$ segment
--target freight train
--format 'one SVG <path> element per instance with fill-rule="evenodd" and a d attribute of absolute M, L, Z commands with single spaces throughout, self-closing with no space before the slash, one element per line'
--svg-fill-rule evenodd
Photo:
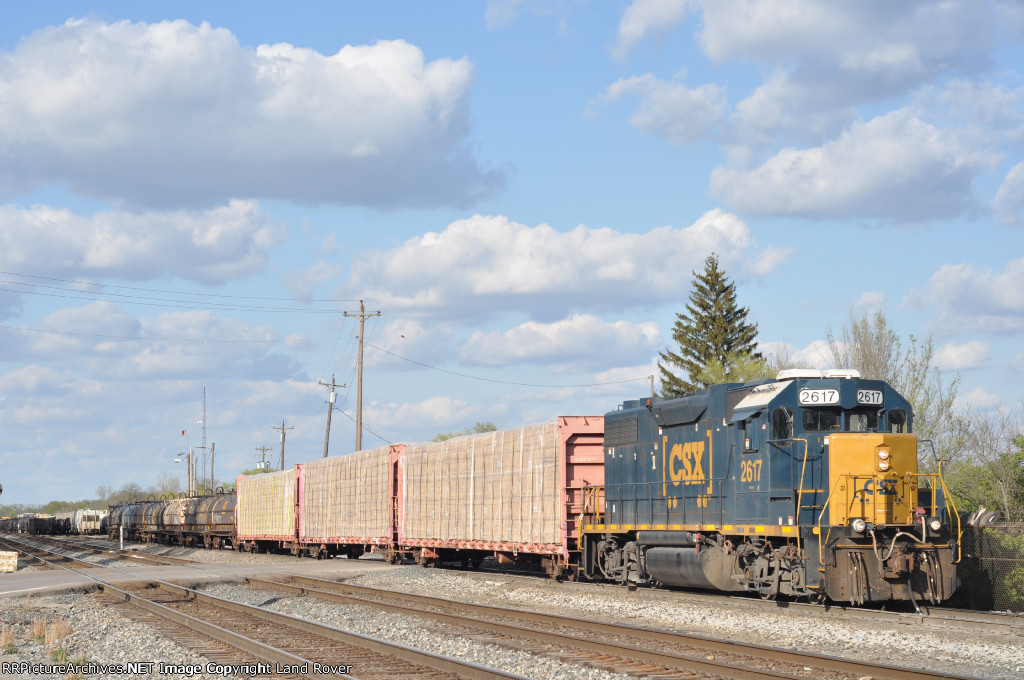
<path fill-rule="evenodd" d="M 54 514 L 36 513 L 23 513 L 13 517 L 6 517 L 0 518 L 0 532 L 16 534 L 17 533 L 39 535 L 43 534 L 52 535 L 81 534 L 107 534 L 107 510 L 80 509 L 73 511 Z"/>
<path fill-rule="evenodd" d="M 110 513 L 109 534 L 143 540 L 324 557 L 380 552 L 392 563 L 407 558 L 427 567 L 447 561 L 476 566 L 487 556 L 506 564 L 530 562 L 557 577 L 603 580 L 625 585 L 664 585 L 858 603 L 924 599 L 935 604 L 950 597 L 958 585 L 960 522 L 938 465 L 934 471 L 920 472 L 911 405 L 886 382 L 862 379 L 856 371 L 798 370 L 783 371 L 773 380 L 717 385 L 678 399 L 647 398 L 628 401 L 602 417 L 563 416 L 542 424 L 430 443 L 399 444 L 298 464 L 287 470 L 238 479 L 236 494 L 116 506 Z"/>

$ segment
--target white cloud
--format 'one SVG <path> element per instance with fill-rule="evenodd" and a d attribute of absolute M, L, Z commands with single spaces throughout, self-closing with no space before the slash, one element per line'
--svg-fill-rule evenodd
<path fill-rule="evenodd" d="M 993 203 L 993 209 L 998 219 L 1005 225 L 1016 226 L 1021 224 L 1024 219 L 1024 162 L 1014 165 L 1008 172 L 998 190 Z"/>
<path fill-rule="evenodd" d="M 631 124 L 638 129 L 653 136 L 666 138 L 675 143 L 684 145 L 694 143 L 707 136 L 715 124 L 719 120 L 726 105 L 725 90 L 719 86 L 710 84 L 691 89 L 678 82 L 667 83 L 649 74 L 619 80 L 609 86 L 606 91 L 592 101 L 591 105 L 610 105 L 627 95 L 640 96 L 639 110 L 631 117 Z"/>
<path fill-rule="evenodd" d="M 651 34 L 665 34 L 685 17 L 688 0 L 634 0 L 624 12 L 619 24 L 618 35 L 618 42 L 614 51 L 616 57 L 623 57 L 636 42 Z"/>
<path fill-rule="evenodd" d="M 625 321 L 607 323 L 594 316 L 575 314 L 563 320 L 552 323 L 526 322 L 507 331 L 475 332 L 458 350 L 465 361 L 494 366 L 529 363 L 557 365 L 558 370 L 584 370 L 588 367 L 602 368 L 607 366 L 613 356 L 615 362 L 647 359 L 662 348 L 661 334 L 656 324 L 652 322 L 637 324 Z"/>
<path fill-rule="evenodd" d="M 285 285 L 299 297 L 309 299 L 314 297 L 312 291 L 313 286 L 322 284 L 338 277 L 342 270 L 340 266 L 330 264 L 322 260 L 318 260 L 304 269 L 291 271 L 285 275 Z"/>
<path fill-rule="evenodd" d="M 856 309 L 861 310 L 865 313 L 871 313 L 882 310 L 885 304 L 885 293 L 881 291 L 867 291 L 860 296 L 853 306 Z"/>
<path fill-rule="evenodd" d="M 797 77 L 810 81 L 822 81 L 832 76 L 855 82 L 867 75 L 873 76 L 880 88 L 891 82 L 905 87 L 937 72 L 969 71 L 986 65 L 985 53 L 997 26 L 988 7 L 964 0 L 956 0 L 939 4 L 926 2 L 876 3 L 833 3 L 825 0 L 702 0 L 703 24 L 700 41 L 705 53 L 715 61 L 741 58 L 781 63 L 791 62 Z"/>
<path fill-rule="evenodd" d="M 700 2 L 704 14 L 699 39 L 704 52 L 715 62 L 739 60 L 755 62 L 769 76 L 749 95 L 737 103 L 731 126 L 736 142 L 757 147 L 779 142 L 781 136 L 798 144 L 817 144 L 832 137 L 856 118 L 856 107 L 896 97 L 948 79 L 966 76 L 970 82 L 991 66 L 990 51 L 1003 27 L 992 4 L 954 0 L 948 2 L 852 3 L 837 4 L 823 0 L 716 0 Z"/>
<path fill-rule="evenodd" d="M 835 368 L 832 364 L 832 355 L 827 340 L 815 340 L 803 348 L 799 348 L 787 342 L 781 341 L 773 343 L 758 343 L 758 350 L 765 357 L 771 356 L 785 363 L 801 368 L 817 368 L 822 369 Z"/>
<path fill-rule="evenodd" d="M 989 362 L 989 342 L 971 341 L 963 344 L 951 343 L 947 344 L 937 350 L 934 357 L 935 365 L 941 370 L 950 370 L 957 371 L 982 367 Z"/>
<path fill-rule="evenodd" d="M 728 201 L 739 211 L 753 214 L 823 218 L 852 216 L 901 220 L 918 220 L 952 218 L 974 209 L 973 177 L 980 169 L 997 163 L 997 156 L 975 150 L 959 141 L 953 131 L 939 129 L 904 110 L 898 110 L 866 122 L 853 124 L 837 138 L 821 146 L 800 150 L 791 148 L 783 149 L 758 168 L 748 170 L 719 166 L 711 174 L 711 191 Z"/>
<path fill-rule="evenodd" d="M 1024 352 L 1019 352 L 1021 353 L 1016 354 L 1009 364 L 1010 369 L 1016 372 L 1024 373 Z"/>
<path fill-rule="evenodd" d="M 421 367 L 412 362 L 433 365 L 444 362 L 451 354 L 452 329 L 445 324 L 426 324 L 410 319 L 397 319 L 386 324 L 371 341 L 372 346 L 366 350 L 365 359 L 368 366 L 415 370 Z"/>
<path fill-rule="evenodd" d="M 955 398 L 954 409 L 964 412 L 969 411 L 987 411 L 998 407 L 1003 404 L 1003 400 L 1000 396 L 984 387 L 977 387 Z"/>
<path fill-rule="evenodd" d="M 137 204 L 168 205 L 219 203 L 229 198 L 272 198 L 385 207 L 466 204 L 496 189 L 503 181 L 501 174 L 482 170 L 466 146 L 468 131 L 468 92 L 474 76 L 468 59 L 426 61 L 420 48 L 400 40 L 361 46 L 347 45 L 331 56 L 285 43 L 243 48 L 229 30 L 179 20 L 151 24 L 71 19 L 63 25 L 41 29 L 24 38 L 13 52 L 0 54 L 0 183 L 10 194 L 52 184 L 66 184 L 75 192 Z"/>
<path fill-rule="evenodd" d="M 364 419 L 380 428 L 399 429 L 411 432 L 421 431 L 427 440 L 433 435 L 426 432 L 431 428 L 441 427 L 444 429 L 454 423 L 463 422 L 470 423 L 475 422 L 476 411 L 465 400 L 442 396 L 435 396 L 416 403 L 374 402 L 364 406 Z"/>
<path fill-rule="evenodd" d="M 1001 273 L 965 264 L 942 266 L 932 275 L 924 292 L 911 295 L 926 304 L 937 304 L 943 315 L 937 323 L 940 333 L 947 328 L 950 332 L 967 327 L 982 332 L 1007 333 L 1024 329 L 1024 259 L 1010 260 Z"/>
<path fill-rule="evenodd" d="M 165 379 L 190 378 L 203 375 L 207 366 L 216 366 L 219 373 L 229 373 L 241 379 L 249 377 L 283 380 L 305 375 L 294 361 L 282 354 L 287 341 L 277 330 L 214 316 L 210 311 L 192 311 L 161 314 L 151 319 L 138 319 L 121 311 L 111 302 L 99 301 L 76 307 L 58 309 L 35 323 L 37 331 L 18 333 L 0 347 L 0 360 L 39 362 L 45 367 L 67 371 L 78 379 L 119 383 Z M 309 343 L 291 337 L 287 344 L 294 350 L 308 349 Z"/>
<path fill-rule="evenodd" d="M 136 279 L 174 276 L 206 283 L 217 283 L 247 276 L 263 268 L 267 249 L 280 241 L 284 233 L 283 225 L 273 222 L 254 201 L 231 201 L 228 205 L 203 211 L 141 212 L 98 212 L 89 217 L 74 214 L 70 210 L 37 205 L 27 209 L 12 205 L 0 206 L 0 238 L 6 245 L 0 252 L 0 263 L 4 270 L 80 278 L 84 276 Z"/>
<path fill-rule="evenodd" d="M 694 270 L 701 270 L 707 254 L 717 252 L 725 271 L 741 271 L 747 262 L 763 260 L 747 226 L 733 215 L 713 209 L 687 228 L 660 227 L 643 234 L 621 233 L 608 228 L 592 229 L 582 225 L 562 233 L 545 224 L 532 228 L 500 216 L 476 216 L 451 223 L 442 233 L 429 232 L 387 252 L 373 251 L 361 255 L 353 264 L 353 279 L 340 293 L 347 297 L 355 291 L 382 307 L 403 311 L 404 316 L 439 315 L 477 320 L 505 311 L 522 310 L 539 320 L 550 321 L 574 312 L 599 312 L 679 300 L 680 291 L 688 288 Z M 782 261 L 777 257 L 770 257 L 769 262 Z"/>

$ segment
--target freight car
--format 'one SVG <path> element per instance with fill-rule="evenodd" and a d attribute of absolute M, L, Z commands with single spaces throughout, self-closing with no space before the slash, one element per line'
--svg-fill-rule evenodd
<path fill-rule="evenodd" d="M 63 535 L 67 534 L 82 535 L 106 533 L 106 511 L 91 509 L 80 509 L 72 511 L 57 513 L 54 517 L 54 533 Z"/>
<path fill-rule="evenodd" d="M 940 462 L 935 472 L 920 472 L 910 404 L 885 382 L 861 379 L 856 371 L 784 370 L 776 380 L 715 386 L 677 400 L 646 399 L 629 401 L 605 417 L 605 486 L 588 489 L 589 501 L 584 512 L 580 562 L 583 575 L 628 584 L 648 583 L 757 593 L 768 599 L 781 594 L 856 603 L 922 598 L 935 603 L 949 598 L 957 586 L 959 519 L 945 488 Z"/>
<path fill-rule="evenodd" d="M 16 516 L 3 518 L 0 522 L 0 529 L 3 533 L 18 534 L 49 535 L 59 532 L 54 515 L 42 513 L 23 513 Z"/>
<path fill-rule="evenodd" d="M 288 552 L 321 558 L 342 555 L 357 557 L 367 551 L 381 552 L 392 563 L 408 558 L 428 567 L 445 562 L 477 564 L 490 555 L 505 563 L 531 563 L 545 568 L 553 576 L 569 570 L 580 537 L 577 516 L 583 507 L 584 486 L 603 482 L 602 438 L 603 417 L 562 417 L 545 423 L 427 443 L 393 445 L 296 465 L 293 469 L 238 479 L 237 541 L 241 550 Z"/>
<path fill-rule="evenodd" d="M 151 500 L 119 504 L 111 507 L 106 526 L 108 537 L 115 540 L 121 538 L 143 542 L 155 542 L 193 547 L 220 548 L 234 546 L 236 542 L 235 515 L 236 494 L 216 493 L 202 496 L 161 500 Z"/>

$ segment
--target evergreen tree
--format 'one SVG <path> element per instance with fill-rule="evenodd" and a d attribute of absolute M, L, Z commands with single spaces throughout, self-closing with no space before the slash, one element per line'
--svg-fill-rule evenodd
<path fill-rule="evenodd" d="M 737 307 L 735 285 L 719 267 L 718 256 L 712 252 L 705 261 L 705 270 L 701 273 L 694 272 L 693 288 L 684 314 L 680 312 L 673 327 L 673 339 L 678 346 L 678 351 L 667 350 L 660 354 L 659 368 L 661 373 L 662 395 L 669 397 L 681 396 L 709 384 L 704 380 L 711 375 L 720 376 L 728 381 L 750 379 L 761 375 L 751 375 L 751 359 L 759 366 L 765 365 L 761 356 L 756 350 L 757 325 L 747 323 L 748 308 Z M 714 366 L 715 370 L 708 372 L 708 365 Z"/>

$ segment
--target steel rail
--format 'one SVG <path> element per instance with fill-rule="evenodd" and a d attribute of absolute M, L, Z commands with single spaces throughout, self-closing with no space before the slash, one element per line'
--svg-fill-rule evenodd
<path fill-rule="evenodd" d="M 948 608 L 919 602 L 922 613 L 882 611 L 849 606 L 835 603 L 823 605 L 788 601 L 766 601 L 723 594 L 709 595 L 684 591 L 639 590 L 633 596 L 672 602 L 680 602 L 687 599 L 719 606 L 741 607 L 749 609 L 775 611 L 782 609 L 803 614 L 836 616 L 875 622 L 883 620 L 894 625 L 923 626 L 940 630 L 962 630 L 969 629 L 988 635 L 1011 635 L 1024 636 L 1024 616 Z M 72 544 L 92 551 L 105 553 L 120 552 L 134 559 L 194 566 L 219 573 L 208 564 L 186 558 L 146 553 L 135 550 L 108 548 L 44 537 L 58 544 Z M 561 588 L 583 591 L 612 588 L 619 591 L 620 586 L 598 583 L 562 583 Z M 471 578 L 477 577 L 482 573 L 496 573 L 507 578 L 522 578 L 534 581 L 536 577 L 510 575 L 503 572 L 463 572 L 463 576 Z"/>
<path fill-rule="evenodd" d="M 271 579 L 246 578 L 246 582 L 272 587 L 284 587 L 298 594 L 365 605 L 407 615 L 417 615 L 455 624 L 469 622 L 481 624 L 509 635 L 533 637 L 542 641 L 616 655 L 664 665 L 670 668 L 683 668 L 736 678 L 793 677 L 753 668 L 748 674 L 736 673 L 736 666 L 669 652 L 663 652 L 607 641 L 590 641 L 574 636 L 535 630 L 530 624 L 545 623 L 612 636 L 631 637 L 661 644 L 686 644 L 713 652 L 743 655 L 766 661 L 777 661 L 802 666 L 810 666 L 834 672 L 869 676 L 882 680 L 975 680 L 969 676 L 952 675 L 923 670 L 876 664 L 810 653 L 797 652 L 753 644 L 727 641 L 708 637 L 564 616 L 453 601 L 304 577 L 288 577 L 292 583 Z M 423 607 L 457 608 L 469 614 L 515 620 L 523 625 L 502 624 L 469 616 L 453 615 L 423 610 Z M 410 601 L 414 606 L 382 603 L 371 598 L 381 596 Z M 346 592 L 340 593 L 321 590 L 325 586 Z M 320 587 L 305 587 L 297 583 L 304 583 Z"/>
<path fill-rule="evenodd" d="M 1024 616 L 975 610 L 964 610 L 918 602 L 923 613 L 890 611 L 857 607 L 840 603 L 810 604 L 802 602 L 779 600 L 770 601 L 724 593 L 710 595 L 686 590 L 642 589 L 631 592 L 631 596 L 651 601 L 683 605 L 693 602 L 721 607 L 728 607 L 771 612 L 782 610 L 800 615 L 821 616 L 869 621 L 873 623 L 883 622 L 895 625 L 923 626 L 936 631 L 963 631 L 968 629 L 987 635 L 999 636 L 1006 634 L 1024 636 Z M 548 577 L 541 575 L 510 574 L 504 571 L 483 569 L 478 571 L 459 571 L 465 578 L 489 579 L 495 576 L 524 581 L 547 581 Z M 592 583 L 570 582 L 560 584 L 560 588 L 579 593 L 622 592 L 623 586 L 606 583 Z"/>
<path fill-rule="evenodd" d="M 172 583 L 153 579 L 144 579 L 149 583 L 156 584 L 187 599 L 214 605 L 235 612 L 324 637 L 378 654 L 399 659 L 408 663 L 472 680 L 530 680 L 523 676 L 494 669 L 451 657 L 436 654 L 327 625 L 314 623 L 294 616 L 220 598 Z M 128 592 L 103 580 L 68 567 L 52 565 L 79 575 L 97 584 L 102 590 L 115 593 L 125 601 L 178 624 L 195 629 L 217 640 L 265 661 L 292 666 L 305 664 L 312 666 L 313 662 L 173 609 L 164 605 Z M 326 674 L 295 674 L 314 680 Z M 92 565 L 88 561 L 61 555 L 57 556 Z M 35 550 L 50 552 L 44 548 L 30 546 Z M 42 558 L 35 556 L 39 561 L 54 564 Z M 350 673 L 342 676 L 358 680 Z"/>

